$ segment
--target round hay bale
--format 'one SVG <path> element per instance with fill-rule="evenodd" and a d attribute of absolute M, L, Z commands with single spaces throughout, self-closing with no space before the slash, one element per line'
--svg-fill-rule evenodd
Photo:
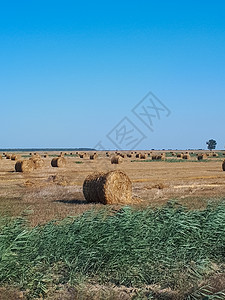
<path fill-rule="evenodd" d="M 33 171 L 35 167 L 33 161 L 31 160 L 20 160 L 16 162 L 15 167 L 16 172 L 29 172 Z"/>
<path fill-rule="evenodd" d="M 33 157 L 29 159 L 34 163 L 34 167 L 35 169 L 39 169 L 43 168 L 44 164 L 44 160 L 40 159 L 42 158 L 37 157 Z"/>
<path fill-rule="evenodd" d="M 130 153 L 128 153 L 127 156 L 128 158 L 132 158 L 132 154 Z"/>
<path fill-rule="evenodd" d="M 84 158 L 84 155 L 83 154 L 79 154 L 80 159 L 81 158 Z"/>
<path fill-rule="evenodd" d="M 135 155 L 136 158 L 139 158 L 140 156 L 139 152 L 138 154 Z"/>
<path fill-rule="evenodd" d="M 204 153 L 200 154 L 198 154 L 197 159 L 199 160 L 203 160 L 207 159 L 207 155 Z"/>
<path fill-rule="evenodd" d="M 20 160 L 21 158 L 21 156 L 19 155 L 14 155 L 14 154 L 11 156 L 11 160 L 15 161 L 16 160 Z"/>
<path fill-rule="evenodd" d="M 90 160 L 94 160 L 97 159 L 97 154 L 92 154 L 94 155 L 90 155 Z"/>
<path fill-rule="evenodd" d="M 66 159 L 63 157 L 56 157 L 52 159 L 51 164 L 52 167 L 64 167 L 66 164 Z"/>
<path fill-rule="evenodd" d="M 50 156 L 48 154 L 44 154 L 43 156 L 44 158 L 48 158 Z"/>
<path fill-rule="evenodd" d="M 225 171 L 225 159 L 222 164 L 222 170 Z"/>
<path fill-rule="evenodd" d="M 146 159 L 146 154 L 140 154 L 140 159 Z"/>
<path fill-rule="evenodd" d="M 83 184 L 83 192 L 85 199 L 89 202 L 95 203 L 110 204 L 127 204 L 132 203 L 132 184 L 128 176 L 124 172 L 120 171 L 111 171 L 107 173 L 95 173 L 88 176 L 85 180 Z"/>
<path fill-rule="evenodd" d="M 177 158 L 183 158 L 183 153 L 177 153 Z"/>
<path fill-rule="evenodd" d="M 123 158 L 121 156 L 117 155 L 115 157 L 114 155 L 111 159 L 111 164 L 119 164 L 123 162 Z"/>
<path fill-rule="evenodd" d="M 184 154 L 183 157 L 183 159 L 190 160 L 191 157 L 190 154 Z"/>
<path fill-rule="evenodd" d="M 161 155 L 158 154 L 154 154 L 156 155 L 152 155 L 152 160 L 162 160 L 166 158 L 164 156 L 160 154 Z"/>
<path fill-rule="evenodd" d="M 11 155 L 7 154 L 6 155 L 6 159 L 11 159 Z"/>

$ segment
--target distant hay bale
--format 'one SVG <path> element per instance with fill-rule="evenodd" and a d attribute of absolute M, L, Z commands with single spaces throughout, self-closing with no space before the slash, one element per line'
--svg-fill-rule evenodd
<path fill-rule="evenodd" d="M 216 152 L 212 153 L 213 158 L 214 157 L 218 157 L 218 153 L 214 153 Z"/>
<path fill-rule="evenodd" d="M 140 154 L 140 159 L 146 159 L 146 154 Z"/>
<path fill-rule="evenodd" d="M 121 156 L 117 155 L 116 155 L 112 157 L 111 160 L 111 164 L 119 164 L 123 162 L 123 158 Z"/>
<path fill-rule="evenodd" d="M 125 155 L 121 153 L 117 154 L 123 158 L 125 158 Z"/>
<path fill-rule="evenodd" d="M 140 156 L 140 154 L 138 153 L 134 156 L 137 158 L 141 157 Z"/>
<path fill-rule="evenodd" d="M 225 171 L 225 159 L 222 164 L 222 170 Z"/>
<path fill-rule="evenodd" d="M 91 155 L 90 156 L 90 160 L 94 160 L 97 159 L 97 154 L 96 153 Z"/>
<path fill-rule="evenodd" d="M 35 167 L 33 161 L 31 160 L 18 160 L 15 165 L 15 168 L 16 172 L 29 172 L 33 171 Z"/>
<path fill-rule="evenodd" d="M 190 160 L 191 157 L 190 154 L 184 154 L 183 157 L 183 159 Z"/>
<path fill-rule="evenodd" d="M 44 158 L 48 158 L 50 156 L 48 154 L 44 154 L 43 156 Z"/>
<path fill-rule="evenodd" d="M 110 204 L 127 204 L 132 203 L 132 184 L 128 176 L 124 172 L 120 171 L 111 171 L 107 173 L 95 173 L 88 176 L 85 180 L 83 184 L 83 192 L 85 199 L 89 202 L 95 203 Z"/>
<path fill-rule="evenodd" d="M 207 159 L 207 155 L 204 153 L 200 154 L 198 154 L 197 159 L 199 160 L 203 160 Z"/>
<path fill-rule="evenodd" d="M 161 154 L 159 155 L 160 154 L 156 154 L 152 155 L 152 160 L 165 160 L 165 156 Z"/>
<path fill-rule="evenodd" d="M 79 154 L 80 159 L 81 158 L 84 158 L 84 155 L 83 154 Z"/>
<path fill-rule="evenodd" d="M 177 153 L 177 158 L 183 158 L 183 154 L 181 153 Z"/>
<path fill-rule="evenodd" d="M 13 161 L 21 159 L 21 157 L 22 156 L 18 155 L 13 154 L 11 157 L 11 161 L 12 159 Z"/>
<path fill-rule="evenodd" d="M 29 159 L 33 162 L 34 166 L 35 169 L 39 169 L 43 168 L 44 164 L 44 160 L 39 157 L 33 157 Z"/>
<path fill-rule="evenodd" d="M 127 156 L 128 158 L 132 158 L 132 154 L 130 153 L 128 153 Z"/>
<path fill-rule="evenodd" d="M 6 159 L 11 159 L 11 155 L 10 154 L 6 154 Z"/>
<path fill-rule="evenodd" d="M 53 158 L 51 162 L 51 166 L 54 167 L 64 167 L 66 164 L 66 159 L 63 157 L 55 157 L 57 158 Z"/>

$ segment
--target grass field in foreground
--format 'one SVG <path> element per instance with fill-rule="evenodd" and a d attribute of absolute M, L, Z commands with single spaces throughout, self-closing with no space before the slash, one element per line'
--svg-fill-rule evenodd
<path fill-rule="evenodd" d="M 209 205 L 205 210 L 187 210 L 183 207 L 175 203 L 169 202 L 166 206 L 154 209 L 136 210 L 129 207 L 125 207 L 117 211 L 106 209 L 98 211 L 89 211 L 80 216 L 68 218 L 62 221 L 52 221 L 45 225 L 32 228 L 21 218 L 0 218 L 0 280 L 1 286 L 13 286 L 24 291 L 29 299 L 48 294 L 59 287 L 65 285 L 77 286 L 81 284 L 98 284 L 102 285 L 113 284 L 117 286 L 136 287 L 142 296 L 137 295 L 132 299 L 225 299 L 225 284 L 218 287 L 218 278 L 225 277 L 225 205 L 223 201 L 218 205 Z M 145 286 L 149 286 L 147 293 L 143 291 Z M 162 297 L 163 289 L 167 295 Z"/>

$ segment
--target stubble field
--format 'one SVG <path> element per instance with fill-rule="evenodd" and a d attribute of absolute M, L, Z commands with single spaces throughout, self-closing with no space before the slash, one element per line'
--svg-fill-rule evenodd
<path fill-rule="evenodd" d="M 166 152 L 166 160 L 160 161 L 153 161 L 148 157 L 141 159 L 135 157 L 129 158 L 125 156 L 122 163 L 117 165 L 111 164 L 110 157 L 106 157 L 105 152 L 99 152 L 96 160 L 90 160 L 90 152 L 82 159 L 76 153 L 65 155 L 67 162 L 66 168 L 52 168 L 51 159 L 60 153 L 50 151 L 44 161 L 44 167 L 28 173 L 21 173 L 15 172 L 15 161 L 4 158 L 0 161 L 0 213 L 2 217 L 22 217 L 29 221 L 31 228 L 38 228 L 38 225 L 46 226 L 45 224 L 52 220 L 56 220 L 60 225 L 60 221 L 70 216 L 79 216 L 92 210 L 103 211 L 107 207 L 101 204 L 88 204 L 83 196 L 82 187 L 85 178 L 93 172 L 116 170 L 122 170 L 128 175 L 132 182 L 134 201 L 131 209 L 134 213 L 159 210 L 159 212 L 164 214 L 169 201 L 172 211 L 167 211 L 170 221 L 174 216 L 172 210 L 177 211 L 177 207 L 186 207 L 188 217 L 188 211 L 199 212 L 206 210 L 209 204 L 214 205 L 216 209 L 222 205 L 225 193 L 225 174 L 222 170 L 223 152 L 219 151 L 216 157 L 209 157 L 201 162 L 197 160 L 196 153 L 192 154 L 190 160 L 185 160 L 174 157 L 170 152 Z M 210 295 L 209 291 L 198 292 L 201 287 L 200 283 L 209 277 L 212 282 L 216 276 L 224 279 L 223 265 L 222 260 L 216 263 L 213 259 L 209 265 L 215 264 L 212 274 L 208 271 L 201 275 L 200 270 L 196 271 L 199 277 L 197 286 L 194 290 L 193 284 L 197 279 L 190 280 L 190 284 L 184 288 L 183 284 L 187 279 L 184 273 L 182 282 L 175 286 L 174 281 L 174 275 L 168 275 L 168 285 L 165 279 L 160 278 L 156 279 L 148 278 L 146 271 L 140 271 L 144 279 L 132 280 L 128 278 L 135 277 L 136 271 L 132 270 L 128 276 L 124 275 L 124 283 L 119 274 L 113 276 L 107 283 L 113 285 L 106 289 L 108 275 L 104 273 L 103 280 L 96 270 L 92 273 L 86 270 L 81 273 L 89 278 L 88 284 L 84 279 L 75 281 L 78 286 L 85 281 L 83 288 L 86 292 L 75 291 L 71 287 L 73 280 L 66 280 L 60 283 L 62 291 L 57 292 L 51 287 L 45 288 L 49 283 L 44 283 L 40 280 L 44 287 L 38 287 L 32 282 L 32 287 L 22 284 L 15 283 L 11 277 L 7 280 L 1 279 L 3 286 L 0 299 L 18 299 L 23 298 L 34 299 L 40 297 L 47 297 L 51 299 L 101 299 L 148 299 L 200 299 L 204 293 Z M 123 209 L 121 205 L 114 205 L 109 207 L 110 213 L 120 214 L 122 209 L 123 218 L 127 219 L 127 211 Z M 225 286 L 213 290 L 216 297 L 224 297 L 223 290 Z M 225 224 L 221 224 L 221 232 L 217 235 L 223 239 Z M 187 265 L 196 264 L 194 257 L 186 262 Z M 30 153 L 20 153 L 24 159 L 29 159 Z M 57 267 L 59 263 L 66 264 L 63 260 L 57 260 Z M 148 292 L 143 292 L 143 286 L 148 287 Z M 181 276 L 181 270 L 177 267 L 176 272 Z M 206 253 L 206 259 L 210 259 L 210 254 Z M 16 285 L 16 290 L 12 291 L 12 285 Z M 93 289 L 92 294 L 88 294 L 89 289 Z M 197 298 L 192 297 L 188 298 L 192 293 Z M 76 268 L 76 276 L 82 276 L 78 273 Z M 40 152 L 40 156 L 44 157 L 44 153 Z M 102 238 L 100 234 L 96 241 Z M 48 262 L 51 267 L 53 262 Z M 224 216 L 220 221 L 224 222 Z M 139 227 L 140 233 L 143 227 Z M 11 288 L 5 288 L 9 284 Z M 167 253 L 167 257 L 171 256 Z"/>

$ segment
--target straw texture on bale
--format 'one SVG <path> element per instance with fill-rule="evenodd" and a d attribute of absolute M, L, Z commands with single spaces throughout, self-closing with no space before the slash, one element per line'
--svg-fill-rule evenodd
<path fill-rule="evenodd" d="M 39 169 L 43 168 L 44 164 L 44 161 L 39 157 L 33 157 L 29 159 L 34 163 L 34 167 L 35 169 Z"/>
<path fill-rule="evenodd" d="M 51 166 L 54 167 L 64 167 L 66 164 L 66 159 L 63 157 L 55 157 L 57 158 L 53 158 L 51 162 Z"/>
<path fill-rule="evenodd" d="M 119 164 L 123 162 L 123 158 L 121 156 L 117 155 L 118 156 L 113 156 L 111 159 L 111 164 Z"/>
<path fill-rule="evenodd" d="M 35 167 L 33 161 L 31 160 L 20 160 L 16 162 L 15 167 L 16 172 L 29 172 L 33 171 Z"/>
<path fill-rule="evenodd" d="M 222 170 L 225 171 L 225 159 L 222 164 Z"/>
<path fill-rule="evenodd" d="M 128 176 L 124 172 L 120 171 L 111 171 L 107 173 L 95 173 L 88 176 L 85 180 L 83 186 L 83 192 L 85 199 L 89 202 L 107 204 L 127 204 L 132 203 L 132 184 Z"/>

